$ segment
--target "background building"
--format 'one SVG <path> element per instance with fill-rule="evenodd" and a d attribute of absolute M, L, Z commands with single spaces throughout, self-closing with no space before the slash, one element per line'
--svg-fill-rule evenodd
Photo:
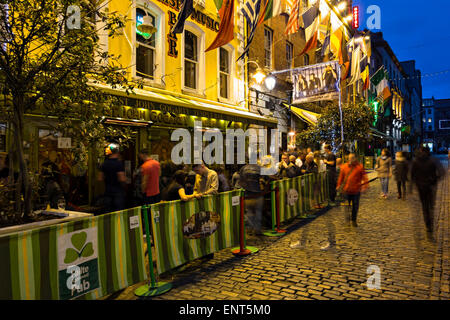
<path fill-rule="evenodd" d="M 402 137 L 402 130 L 406 125 L 406 120 L 411 115 L 411 111 L 405 107 L 405 101 L 409 101 L 409 93 L 406 87 L 406 80 L 407 74 L 390 46 L 386 40 L 384 40 L 382 32 L 371 33 L 371 39 L 372 55 L 370 67 L 370 73 L 372 77 L 382 66 L 386 70 L 389 78 L 391 97 L 388 103 L 380 108 L 379 113 L 378 121 L 375 128 L 385 134 L 386 146 L 392 153 L 404 149 L 409 152 L 409 147 L 405 133 Z"/>
<path fill-rule="evenodd" d="M 413 149 L 421 143 L 422 131 L 422 115 L 422 94 L 421 71 L 416 69 L 415 64 L 415 60 L 408 61 L 400 62 L 407 76 L 406 83 L 406 89 L 407 93 L 405 103 L 405 109 L 407 112 L 407 117 L 405 120 L 410 132 L 408 141 Z"/>

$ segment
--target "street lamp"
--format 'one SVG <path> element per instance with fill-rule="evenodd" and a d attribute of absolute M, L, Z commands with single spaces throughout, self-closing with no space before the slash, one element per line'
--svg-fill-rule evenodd
<path fill-rule="evenodd" d="M 146 11 L 145 10 L 146 15 L 143 18 L 143 19 L 142 23 L 138 24 L 136 27 L 138 31 L 142 33 L 142 35 L 146 40 L 150 39 L 151 35 L 154 33 L 156 33 L 157 29 L 153 24 L 152 19 L 152 17 L 148 15 Z"/>
<path fill-rule="evenodd" d="M 252 76 L 255 81 L 259 84 L 261 84 L 263 80 L 264 80 L 266 76 L 262 70 L 262 69 L 258 67 L 255 74 Z"/>
<path fill-rule="evenodd" d="M 265 84 L 267 89 L 269 90 L 273 90 L 276 84 L 276 78 L 272 75 L 270 75 L 265 78 Z"/>

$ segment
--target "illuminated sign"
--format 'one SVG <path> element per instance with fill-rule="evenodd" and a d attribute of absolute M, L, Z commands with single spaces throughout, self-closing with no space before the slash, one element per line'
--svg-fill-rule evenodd
<path fill-rule="evenodd" d="M 353 9 L 353 27 L 354 29 L 358 29 L 359 27 L 359 22 L 360 24 L 359 17 L 359 8 L 358 6 L 354 6 Z"/>

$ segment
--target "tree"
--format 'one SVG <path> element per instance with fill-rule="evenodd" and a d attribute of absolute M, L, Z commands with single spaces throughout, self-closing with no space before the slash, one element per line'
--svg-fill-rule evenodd
<path fill-rule="evenodd" d="M 323 141 L 331 144 L 337 146 L 341 144 L 341 131 L 340 112 L 339 107 L 336 102 L 329 102 L 325 107 L 316 124 L 308 129 L 297 134 L 296 141 L 299 146 L 310 146 L 314 145 L 318 142 Z M 352 144 L 355 140 L 360 142 L 368 140 L 371 125 L 374 121 L 374 112 L 365 102 L 360 100 L 355 103 L 347 103 L 342 105 L 344 136 L 344 145 Z"/>
<path fill-rule="evenodd" d="M 75 161 L 83 159 L 90 147 L 101 145 L 109 135 L 127 139 L 127 130 L 104 126 L 101 120 L 104 106 L 116 103 L 99 90 L 93 87 L 91 83 L 103 83 L 131 92 L 135 86 L 127 81 L 126 70 L 119 65 L 118 57 L 103 51 L 99 43 L 98 21 L 110 37 L 114 37 L 125 25 L 125 18 L 117 12 L 107 12 L 104 8 L 108 1 L 101 0 L 0 0 L 0 73 L 3 96 L 7 98 L 2 106 L 1 115 L 4 121 L 8 121 L 11 125 L 13 139 L 12 152 L 19 169 L 19 177 L 16 182 L 16 210 L 28 217 L 32 210 L 32 191 L 29 169 L 24 156 L 24 130 L 26 114 L 37 113 L 44 115 L 49 126 L 64 135 L 72 138 L 73 152 L 76 157 Z M 19 202 L 23 194 L 23 209 Z M 77 12 L 81 13 L 78 20 Z"/>

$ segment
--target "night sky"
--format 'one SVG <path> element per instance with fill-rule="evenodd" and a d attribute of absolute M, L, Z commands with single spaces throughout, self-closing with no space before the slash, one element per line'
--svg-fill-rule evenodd
<path fill-rule="evenodd" d="M 416 60 L 416 68 L 422 71 L 423 98 L 429 98 L 433 96 L 437 99 L 450 98 L 450 1 L 446 0 L 361 0 L 354 0 L 354 5 L 359 5 L 362 16 L 360 29 L 365 29 L 368 16 L 365 12 L 370 5 L 378 5 L 381 9 L 381 30 L 373 30 L 374 32 L 382 31 L 384 38 L 389 44 L 400 61 Z M 443 74 L 433 75 L 444 71 L 448 71 Z M 428 74 L 434 74 L 431 76 L 424 76 Z"/>

